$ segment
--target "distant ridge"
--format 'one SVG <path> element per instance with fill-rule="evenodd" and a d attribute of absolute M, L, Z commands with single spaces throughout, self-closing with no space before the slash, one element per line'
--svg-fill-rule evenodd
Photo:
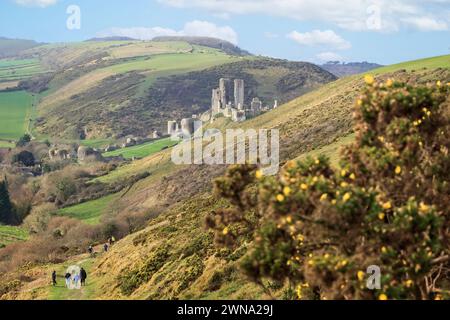
<path fill-rule="evenodd" d="M 322 68 L 338 77 L 342 77 L 362 73 L 378 68 L 383 66 L 375 63 L 370 63 L 365 61 L 363 62 L 350 62 L 348 63 L 336 61 L 330 61 L 325 64 L 321 65 Z"/>
<path fill-rule="evenodd" d="M 4 37 L 0 37 L 0 59 L 9 57 L 14 56 L 25 50 L 33 48 L 39 46 L 43 45 L 45 43 L 39 43 L 33 40 L 17 39 L 13 39 Z"/>
<path fill-rule="evenodd" d="M 92 38 L 85 41 L 86 42 L 97 42 L 114 41 L 137 41 L 139 40 L 130 37 L 120 36 L 112 36 L 110 37 L 104 37 Z"/>
<path fill-rule="evenodd" d="M 252 55 L 247 51 L 243 50 L 237 46 L 225 40 L 217 39 L 218 38 L 204 37 L 180 36 L 163 36 L 161 37 L 155 37 L 152 41 L 184 41 L 189 43 L 193 45 L 199 45 L 219 49 L 230 55 L 247 56 Z"/>

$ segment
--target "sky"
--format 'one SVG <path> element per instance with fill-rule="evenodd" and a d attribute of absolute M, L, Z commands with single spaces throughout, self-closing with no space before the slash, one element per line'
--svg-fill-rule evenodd
<path fill-rule="evenodd" d="M 48 0 L 0 0 L 0 37 L 31 39 L 42 42 L 63 42 L 82 41 L 93 37 L 114 36 L 126 36 L 146 40 L 156 36 L 173 35 L 210 36 L 229 41 L 254 54 L 292 60 L 320 63 L 332 60 L 347 61 L 366 61 L 384 64 L 390 64 L 427 57 L 450 54 L 450 0 L 238 0 Z"/>

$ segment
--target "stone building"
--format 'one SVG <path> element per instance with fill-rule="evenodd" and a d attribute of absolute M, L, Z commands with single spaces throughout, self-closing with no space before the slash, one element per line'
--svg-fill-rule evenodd
<path fill-rule="evenodd" d="M 244 103 L 245 93 L 244 80 L 240 79 L 235 79 L 234 82 L 234 100 L 235 98 L 234 104 L 235 108 L 237 108 L 239 110 L 244 110 Z"/>

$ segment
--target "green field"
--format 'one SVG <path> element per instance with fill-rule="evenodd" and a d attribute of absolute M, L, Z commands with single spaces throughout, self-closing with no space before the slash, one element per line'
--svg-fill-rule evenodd
<path fill-rule="evenodd" d="M 29 120 L 31 116 L 32 102 L 33 98 L 30 94 L 24 91 L 15 91 L 11 92 L 6 92 L 0 93 L 0 139 L 5 140 L 16 140 L 26 133 L 28 129 Z"/>
<path fill-rule="evenodd" d="M 158 152 L 168 147 L 171 147 L 177 144 L 177 142 L 172 141 L 171 138 L 166 138 L 157 141 L 121 149 L 110 152 L 104 153 L 103 156 L 107 157 L 122 156 L 127 159 L 131 159 L 134 157 L 139 158 L 143 158 L 149 156 Z"/>
<path fill-rule="evenodd" d="M 0 82 L 16 80 L 19 80 L 31 77 L 35 75 L 44 72 L 38 60 L 36 59 L 25 59 L 23 60 L 0 60 Z"/>
<path fill-rule="evenodd" d="M 28 234 L 26 230 L 25 230 L 20 227 L 10 226 L 6 226 L 0 225 L 0 247 L 14 242 L 27 240 L 26 239 L 28 238 Z"/>
<path fill-rule="evenodd" d="M 88 224 L 94 225 L 99 223 L 101 217 L 107 210 L 110 203 L 118 197 L 118 194 L 113 194 L 101 198 L 96 200 L 89 201 L 81 204 L 66 208 L 57 211 L 56 215 L 65 216 L 73 218 L 78 219 Z"/>
<path fill-rule="evenodd" d="M 429 69 L 446 68 L 450 68 L 450 55 L 441 56 L 411 61 L 406 62 L 398 64 L 391 65 L 376 69 L 368 73 L 378 74 L 382 74 L 392 72 L 403 69 L 410 71 L 414 70 L 418 71 L 424 68 Z"/>

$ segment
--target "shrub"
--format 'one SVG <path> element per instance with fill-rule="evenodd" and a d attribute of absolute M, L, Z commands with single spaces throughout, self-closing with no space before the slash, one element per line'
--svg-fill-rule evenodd
<path fill-rule="evenodd" d="M 292 161 L 287 163 L 278 177 L 263 178 L 257 168 L 250 166 L 232 167 L 226 176 L 216 182 L 216 194 L 226 197 L 234 204 L 234 208 L 218 211 L 207 220 L 209 226 L 216 230 L 217 243 L 229 246 L 238 246 L 245 232 L 254 234 L 253 247 L 241 262 L 246 274 L 259 284 L 263 278 L 287 281 L 296 288 L 297 299 L 433 299 L 450 298 L 448 280 L 450 269 L 449 257 L 450 143 L 450 113 L 449 103 L 450 85 L 443 86 L 439 81 L 436 86 L 416 87 L 391 81 L 378 84 L 368 75 L 367 86 L 358 101 L 355 112 L 356 128 L 356 142 L 343 150 L 340 170 L 332 168 L 327 158 L 321 157 L 300 162 Z M 374 264 L 381 268 L 381 289 L 369 290 L 366 286 L 366 268 Z M 258 217 L 255 222 L 248 217 Z"/>
<path fill-rule="evenodd" d="M 135 269 L 131 270 L 127 272 L 123 272 L 118 278 L 119 286 L 121 290 L 122 294 L 129 296 L 138 288 L 143 284 L 151 280 L 153 276 L 166 262 L 169 257 L 169 248 L 166 246 L 162 246 L 140 266 Z"/>

